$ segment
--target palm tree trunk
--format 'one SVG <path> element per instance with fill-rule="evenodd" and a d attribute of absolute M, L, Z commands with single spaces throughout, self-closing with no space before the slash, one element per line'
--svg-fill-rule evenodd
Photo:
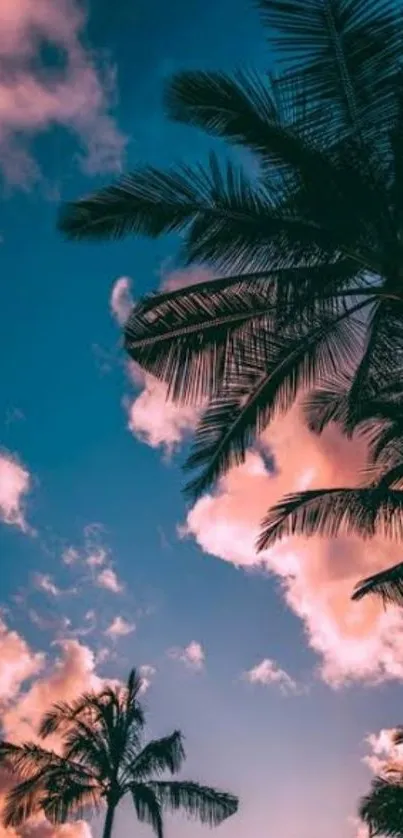
<path fill-rule="evenodd" d="M 109 803 L 106 814 L 103 833 L 103 838 L 111 838 L 112 832 L 112 828 L 115 811 L 115 805 Z"/>

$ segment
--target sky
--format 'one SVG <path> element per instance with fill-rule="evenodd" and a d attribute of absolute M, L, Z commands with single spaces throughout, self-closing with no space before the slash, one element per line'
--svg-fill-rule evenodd
<path fill-rule="evenodd" d="M 187 740 L 186 776 L 237 793 L 241 802 L 239 814 L 219 828 L 221 838 L 285 835 L 290 838 L 357 837 L 356 802 L 391 749 L 389 730 L 402 721 L 403 619 L 399 610 L 383 611 L 375 602 L 351 603 L 349 597 L 357 579 L 400 559 L 398 551 L 382 544 L 291 540 L 257 557 L 254 548 L 259 522 L 267 508 L 285 492 L 322 485 L 353 485 L 366 453 L 355 443 L 345 443 L 332 428 L 319 441 L 304 429 L 298 407 L 265 431 L 259 448 L 191 508 L 183 500 L 181 467 L 198 412 L 166 402 L 165 387 L 129 364 L 121 349 L 121 327 L 135 298 L 151 289 L 186 285 L 207 276 L 202 265 L 183 271 L 176 258 L 178 243 L 172 236 L 160 241 L 135 240 L 103 245 L 66 244 L 56 232 L 58 202 L 79 197 L 144 162 L 162 166 L 205 159 L 213 143 L 197 131 L 169 124 L 161 105 L 164 81 L 175 69 L 256 66 L 263 71 L 270 61 L 270 45 L 248 0 L 216 0 L 207 9 L 203 0 L 118 0 L 92 0 L 86 8 L 74 0 L 0 0 L 0 166 L 2 186 L 0 315 L 1 369 L 0 406 L 0 537 L 2 564 L 0 595 L 0 704 L 3 734 L 14 741 L 33 739 L 40 714 L 54 701 L 72 698 L 106 678 L 123 679 L 133 665 L 142 669 L 151 736 L 181 728 Z M 98 838 L 102 823 L 96 821 L 54 829 L 40 822 L 29 829 L 30 838 Z M 198 838 L 207 830 L 180 818 L 167 819 L 167 838 Z M 142 838 L 150 831 L 136 824 L 129 803 L 120 810 L 114 834 L 122 838 L 132 829 Z"/>

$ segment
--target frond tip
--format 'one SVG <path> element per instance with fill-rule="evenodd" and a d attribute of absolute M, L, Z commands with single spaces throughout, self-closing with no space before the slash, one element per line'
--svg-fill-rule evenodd
<path fill-rule="evenodd" d="M 379 596 L 382 600 L 384 605 L 393 604 L 403 606 L 403 562 L 388 569 L 368 577 L 358 582 L 352 595 L 352 600 L 358 601 L 368 595 L 372 595 Z"/>

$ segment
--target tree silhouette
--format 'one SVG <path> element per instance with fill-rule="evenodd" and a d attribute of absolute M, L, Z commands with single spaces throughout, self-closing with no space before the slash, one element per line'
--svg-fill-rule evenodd
<path fill-rule="evenodd" d="M 167 383 L 171 398 L 192 403 L 208 402 L 185 468 L 193 473 L 186 490 L 192 500 L 204 493 L 232 466 L 242 462 L 249 447 L 276 413 L 288 410 L 299 394 L 317 387 L 333 395 L 340 373 L 347 384 L 338 403 L 346 429 L 356 427 L 357 406 L 366 402 L 368 409 L 379 396 L 380 382 L 398 379 L 403 368 L 403 292 L 401 267 L 403 256 L 403 27 L 402 0 L 259 0 L 261 15 L 277 65 L 272 73 L 186 71 L 175 74 L 165 89 L 165 107 L 169 118 L 199 128 L 251 154 L 257 166 L 242 168 L 231 158 L 211 156 L 209 166 L 174 165 L 166 172 L 147 165 L 123 177 L 116 184 L 62 208 L 59 220 L 60 231 L 71 240 L 120 238 L 132 234 L 155 238 L 168 233 L 180 234 L 180 259 L 184 265 L 202 263 L 215 269 L 217 277 L 193 287 L 149 296 L 136 305 L 125 327 L 125 349 L 148 372 Z M 341 528 L 367 536 L 379 529 L 400 538 L 403 525 L 403 500 L 396 469 L 361 488 L 317 491 L 287 498 L 269 514 L 258 546 L 263 547 L 276 537 L 293 532 L 337 534 Z M 327 403 L 328 416 L 337 407 Z"/>
<path fill-rule="evenodd" d="M 163 812 L 180 810 L 210 826 L 217 825 L 237 811 L 238 801 L 233 795 L 186 780 L 163 779 L 166 774 L 174 775 L 180 771 L 185 758 L 182 734 L 178 731 L 159 739 L 144 742 L 145 716 L 139 697 L 143 681 L 133 669 L 125 686 L 106 687 L 99 693 L 86 693 L 73 702 L 56 704 L 43 716 L 38 733 L 43 740 L 56 733 L 63 742 L 61 754 L 30 742 L 19 746 L 5 741 L 0 744 L 0 764 L 5 766 L 18 781 L 7 795 L 3 818 L 5 827 L 18 827 L 34 815 L 42 814 L 55 825 L 98 811 L 103 803 L 106 807 L 103 838 L 110 838 L 116 809 L 124 796 L 130 795 L 139 820 L 150 825 L 158 838 L 163 838 Z"/>

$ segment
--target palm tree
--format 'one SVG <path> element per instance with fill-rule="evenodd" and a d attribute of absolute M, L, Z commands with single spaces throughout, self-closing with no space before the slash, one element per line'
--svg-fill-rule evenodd
<path fill-rule="evenodd" d="M 373 780 L 369 793 L 361 799 L 359 807 L 359 816 L 369 829 L 370 836 L 391 836 L 391 838 L 402 838 L 403 834 L 403 769 L 401 763 L 393 763 L 386 765 L 382 774 Z M 393 744 L 400 746 L 403 742 L 403 729 L 398 727 L 394 733 Z"/>
<path fill-rule="evenodd" d="M 17 781 L 7 796 L 3 817 L 5 827 L 18 827 L 34 815 L 43 814 L 52 824 L 59 824 L 98 810 L 105 803 L 106 811 L 103 838 L 110 838 L 116 809 L 124 796 L 130 794 L 139 820 L 150 824 L 158 838 L 163 838 L 163 812 L 181 810 L 211 826 L 219 824 L 238 810 L 238 800 L 233 795 L 189 781 L 164 779 L 165 774 L 175 774 L 181 769 L 185 756 L 182 735 L 178 730 L 168 736 L 144 743 L 144 710 L 138 699 L 142 686 L 142 679 L 132 669 L 125 687 L 106 687 L 99 693 L 86 693 L 73 702 L 55 704 L 43 717 L 39 730 L 41 740 L 58 733 L 64 745 L 60 754 L 31 742 L 21 745 L 4 742 L 0 744 L 0 763 L 9 770 Z"/>
<path fill-rule="evenodd" d="M 111 186 L 61 209 L 59 228 L 70 239 L 107 239 L 139 234 L 155 238 L 168 233 L 181 234 L 180 258 L 184 264 L 203 263 L 216 269 L 218 276 L 197 286 L 144 298 L 134 309 L 125 327 L 125 349 L 144 369 L 168 384 L 170 397 L 186 402 L 207 402 L 186 468 L 196 472 L 186 490 L 195 500 L 232 466 L 243 461 L 247 450 L 277 412 L 288 410 L 301 390 L 330 389 L 341 370 L 347 382 L 342 399 L 349 427 L 354 427 L 357 404 L 374 400 L 374 382 L 401 375 L 403 342 L 403 290 L 401 278 L 403 251 L 403 141 L 402 0 L 259 0 L 259 6 L 277 64 L 276 74 L 183 71 L 171 78 L 164 96 L 168 117 L 202 129 L 234 146 L 246 149 L 256 161 L 255 173 L 212 155 L 208 166 L 176 166 L 164 172 L 150 166 L 138 169 Z M 379 509 L 384 509 L 382 528 L 400 538 L 403 526 L 403 497 L 389 475 L 379 483 L 348 491 L 322 490 L 289 498 L 268 515 L 259 546 L 287 532 L 336 534 L 342 526 L 373 535 Z"/>

